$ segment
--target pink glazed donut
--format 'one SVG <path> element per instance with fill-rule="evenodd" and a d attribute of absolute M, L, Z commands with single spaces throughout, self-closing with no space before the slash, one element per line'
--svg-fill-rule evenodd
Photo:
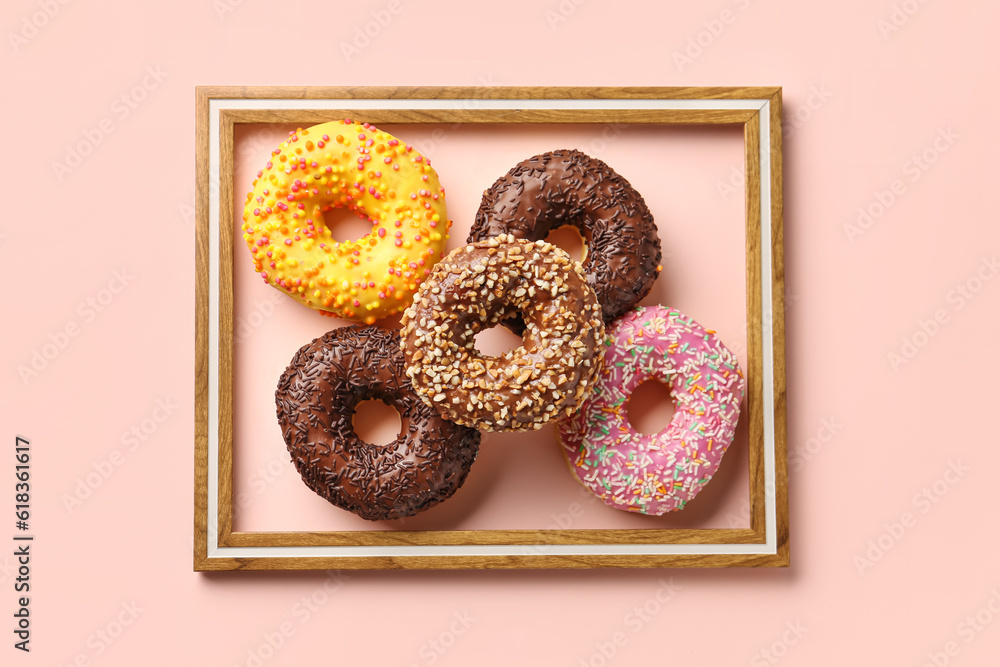
<path fill-rule="evenodd" d="M 604 367 L 592 394 L 579 411 L 559 423 L 559 434 L 571 471 L 585 487 L 613 508 L 655 516 L 681 509 L 708 483 L 733 439 L 744 390 L 744 378 L 734 355 L 708 330 L 675 309 L 655 306 L 636 308 L 609 325 Z M 640 434 L 630 427 L 624 408 L 630 394 L 648 378 L 658 378 L 668 386 L 676 411 L 668 427 L 654 435 Z"/>

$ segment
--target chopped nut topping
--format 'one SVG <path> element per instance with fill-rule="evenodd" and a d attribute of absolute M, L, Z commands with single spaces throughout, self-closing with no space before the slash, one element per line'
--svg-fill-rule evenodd
<path fill-rule="evenodd" d="M 453 422 L 486 430 L 534 430 L 562 413 L 575 411 L 590 392 L 604 352 L 601 308 L 578 266 L 563 251 L 546 243 L 522 241 L 510 235 L 500 235 L 483 242 L 467 245 L 442 259 L 426 278 L 413 305 L 403 313 L 401 337 L 409 377 L 419 396 Z M 523 346 L 497 357 L 484 356 L 475 349 L 475 335 L 519 310 L 527 323 Z"/>

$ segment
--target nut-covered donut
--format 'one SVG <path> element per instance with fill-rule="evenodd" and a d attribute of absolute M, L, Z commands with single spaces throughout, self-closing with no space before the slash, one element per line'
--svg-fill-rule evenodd
<path fill-rule="evenodd" d="M 536 430 L 551 419 L 572 414 L 589 394 L 603 355 L 604 328 L 599 305 L 580 268 L 563 250 L 542 241 L 528 242 L 506 234 L 456 249 L 436 265 L 402 317 L 401 343 L 414 389 L 426 402 L 457 423 L 489 431 Z M 474 335 L 519 312 L 526 325 L 522 346 L 497 357 L 484 356 L 475 349 Z"/>
<path fill-rule="evenodd" d="M 326 315 L 373 323 L 377 319 L 399 312 L 409 304 L 412 295 L 431 267 L 444 253 L 449 226 L 442 187 L 428 159 L 377 127 L 348 119 L 296 130 L 275 150 L 263 170 L 258 171 L 244 208 L 243 237 L 250 249 L 256 270 L 267 283 Z M 337 241 L 324 223 L 323 212 L 345 207 L 372 223 L 372 232 L 355 241 Z"/>
<path fill-rule="evenodd" d="M 545 239 L 551 230 L 567 225 L 577 228 L 585 242 L 582 264 L 588 281 L 601 304 L 604 322 L 609 323 L 633 307 L 648 294 L 660 270 L 661 246 L 654 220 L 642 197 L 626 180 L 602 161 L 575 150 L 556 150 L 531 157 L 517 164 L 485 192 L 469 237 L 468 242 L 481 241 L 503 233 L 532 241 Z M 516 318 L 504 324 L 519 334 L 523 326 Z"/>
<path fill-rule="evenodd" d="M 355 325 L 331 331 L 299 349 L 280 379 L 276 393 L 277 414 L 283 436 L 294 463 L 307 486 L 333 504 L 369 520 L 390 519 L 415 515 L 450 497 L 462 485 L 479 450 L 480 432 L 449 422 L 418 398 L 407 379 L 397 332 Z M 359 439 L 352 422 L 357 404 L 368 399 L 378 399 L 399 410 L 402 427 L 398 438 L 387 446 L 376 446 Z"/>
<path fill-rule="evenodd" d="M 559 423 L 559 435 L 572 472 L 585 487 L 613 508 L 655 515 L 681 509 L 711 480 L 734 437 L 744 390 L 744 378 L 735 357 L 712 332 L 675 309 L 658 306 L 646 308 L 640 307 L 616 320 L 608 329 L 609 343 L 602 372 L 596 380 L 594 392 L 578 413 Z M 633 390 L 650 377 L 660 379 L 669 387 L 676 409 L 669 426 L 658 434 L 640 434 L 630 426 L 624 407 Z"/>

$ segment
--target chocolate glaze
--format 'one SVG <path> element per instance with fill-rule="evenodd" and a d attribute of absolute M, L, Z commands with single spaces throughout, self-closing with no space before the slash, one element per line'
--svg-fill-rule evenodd
<path fill-rule="evenodd" d="M 450 497 L 462 485 L 479 450 L 480 432 L 448 421 L 418 398 L 407 377 L 398 334 L 374 327 L 351 326 L 333 330 L 300 349 L 280 378 L 276 393 L 277 417 L 292 460 L 308 487 L 335 505 L 370 520 L 389 519 L 412 516 Z M 394 442 L 382 448 L 359 439 L 352 422 L 357 404 L 368 399 L 378 399 L 399 410 L 402 430 Z"/>
<path fill-rule="evenodd" d="M 602 161 L 576 150 L 564 149 L 536 155 L 517 164 L 484 193 L 468 242 L 480 241 L 505 233 L 531 241 L 545 239 L 551 230 L 567 225 L 577 227 L 586 242 L 587 250 L 583 263 L 584 272 L 600 303 L 605 323 L 609 323 L 629 310 L 648 294 L 657 276 L 661 257 L 660 241 L 653 218 L 642 197 L 631 184 Z M 523 333 L 524 325 L 519 317 L 503 323 L 516 333 Z"/>
<path fill-rule="evenodd" d="M 402 320 L 402 345 L 414 389 L 446 418 L 465 425 L 491 431 L 538 430 L 545 422 L 572 414 L 590 394 L 603 357 L 604 328 L 599 305 L 578 264 L 558 247 L 539 241 L 532 243 L 505 234 L 455 250 L 434 266 Z M 482 356 L 475 348 L 475 334 L 518 312 L 526 323 L 523 345 L 499 357 Z"/>

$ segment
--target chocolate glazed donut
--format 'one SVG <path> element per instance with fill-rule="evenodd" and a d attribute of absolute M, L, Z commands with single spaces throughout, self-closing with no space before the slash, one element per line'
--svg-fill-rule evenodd
<path fill-rule="evenodd" d="M 335 505 L 370 520 L 390 519 L 412 516 L 450 497 L 462 485 L 479 450 L 480 432 L 446 420 L 416 395 L 407 376 L 398 334 L 373 327 L 350 326 L 333 330 L 300 349 L 280 379 L 276 393 L 277 414 L 282 433 L 293 462 L 308 487 Z M 360 439 L 351 423 L 358 403 L 370 399 L 378 399 L 399 410 L 402 426 L 399 437 L 387 446 L 375 446 Z"/>
<path fill-rule="evenodd" d="M 575 150 L 564 149 L 536 155 L 517 164 L 484 193 L 468 242 L 482 241 L 504 233 L 532 241 L 545 239 L 551 230 L 567 225 L 576 226 L 586 243 L 582 265 L 589 284 L 595 290 L 605 323 L 609 323 L 629 310 L 647 295 L 660 270 L 661 248 L 656 226 L 642 196 L 623 178 L 602 161 Z M 503 322 L 515 333 L 523 335 L 524 325 L 520 317 Z"/>
<path fill-rule="evenodd" d="M 490 431 L 537 430 L 550 420 L 568 417 L 589 397 L 603 360 L 605 332 L 596 296 L 587 283 L 580 266 L 561 249 L 543 241 L 529 242 L 507 235 L 502 235 L 457 249 L 436 264 L 401 319 L 401 344 L 414 390 L 443 415 L 459 424 Z M 521 346 L 496 357 L 485 356 L 475 349 L 475 335 L 514 313 L 521 313 L 527 323 Z"/>

